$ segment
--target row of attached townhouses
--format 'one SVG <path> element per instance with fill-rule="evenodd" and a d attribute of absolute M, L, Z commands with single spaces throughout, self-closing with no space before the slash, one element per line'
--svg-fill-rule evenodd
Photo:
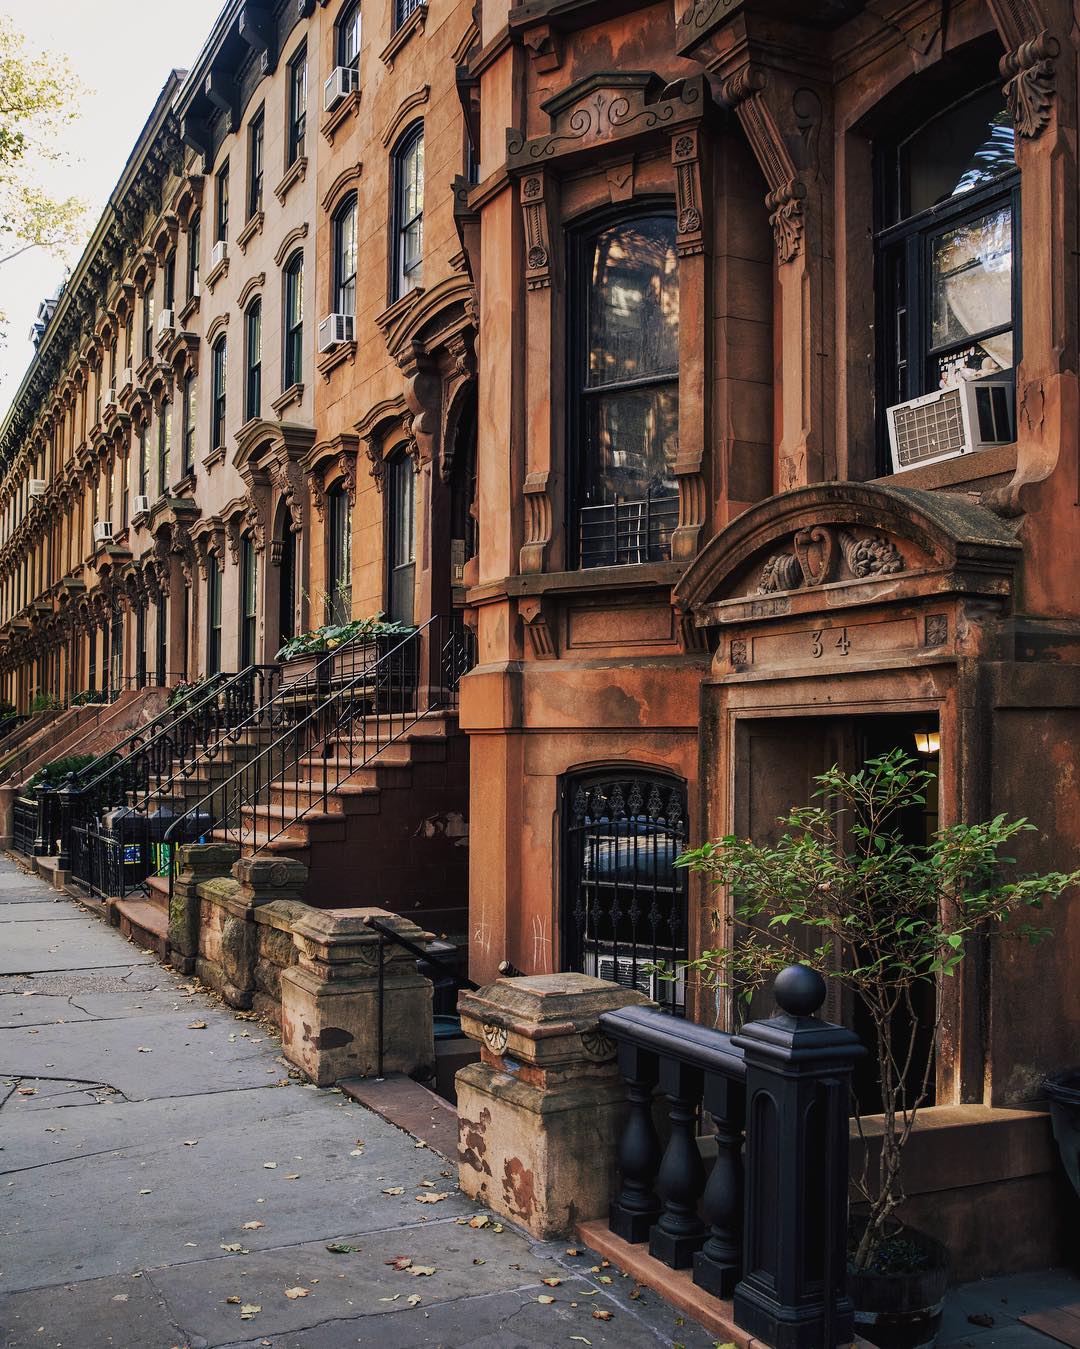
<path fill-rule="evenodd" d="M 713 897 L 672 864 L 685 845 L 731 832 L 765 839 L 820 772 L 900 746 L 933 762 L 938 790 L 911 835 L 1004 811 L 1036 821 L 1020 861 L 1070 869 L 1080 844 L 1080 706 L 1077 64 L 1072 8 L 1065 0 L 524 0 L 367 0 L 229 0 L 191 72 L 170 74 L 79 265 L 42 317 L 36 354 L 0 430 L 0 691 L 19 712 L 93 691 L 160 718 L 162 689 L 259 668 L 280 700 L 283 643 L 325 623 L 380 614 L 422 637 L 372 718 L 391 719 L 420 687 L 426 715 L 355 758 L 342 758 L 340 676 L 303 685 L 324 746 L 320 771 L 312 740 L 269 796 L 248 792 L 245 848 L 304 860 L 310 903 L 395 908 L 467 948 L 471 977 L 574 970 L 641 987 L 677 1011 L 710 1023 L 728 1011 L 649 971 L 714 944 Z M 941 1028 L 919 1206 L 942 1219 L 970 1265 L 1049 1261 L 1060 1251 L 1051 1169 L 1022 1108 L 1076 1048 L 1080 911 L 1074 898 L 1053 916 L 1055 940 L 1036 949 L 989 946 L 938 988 Z"/>

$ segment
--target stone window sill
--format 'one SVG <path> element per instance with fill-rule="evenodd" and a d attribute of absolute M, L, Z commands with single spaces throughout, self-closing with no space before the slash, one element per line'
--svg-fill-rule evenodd
<path fill-rule="evenodd" d="M 294 403 L 298 404 L 302 401 L 304 390 L 304 383 L 294 383 L 284 390 L 278 398 L 272 401 L 272 407 L 276 415 L 280 418 L 283 412 Z"/>
<path fill-rule="evenodd" d="M 1017 446 L 1013 443 L 964 454 L 932 464 L 882 476 L 871 481 L 882 485 L 908 487 L 930 490 L 938 488 L 950 488 L 965 484 L 976 484 L 986 479 L 1014 473 L 1017 461 Z"/>
<path fill-rule="evenodd" d="M 224 446 L 219 446 L 204 457 L 201 462 L 203 466 L 208 471 L 212 470 L 215 466 L 224 462 L 226 455 L 226 450 Z"/>
<path fill-rule="evenodd" d="M 321 133 L 328 143 L 332 145 L 336 134 L 347 117 L 358 115 L 362 92 L 358 89 L 351 92 L 329 113 L 323 121 L 320 128 Z"/>
<path fill-rule="evenodd" d="M 307 157 L 301 154 L 287 170 L 282 179 L 274 189 L 274 193 L 280 204 L 284 205 L 287 197 L 291 189 L 297 182 L 305 180 L 308 163 Z"/>
<path fill-rule="evenodd" d="M 396 31 L 379 55 L 381 61 L 391 70 L 397 55 L 416 31 L 423 32 L 426 22 L 428 5 L 421 3 Z"/>
<path fill-rule="evenodd" d="M 357 344 L 355 340 L 348 342 L 339 343 L 317 361 L 317 368 L 324 380 L 328 380 L 333 370 L 344 363 L 353 364 L 355 357 Z"/>
<path fill-rule="evenodd" d="M 178 314 L 178 318 L 182 326 L 186 327 L 189 320 L 199 311 L 201 299 L 200 295 L 196 293 L 188 300 Z"/>
<path fill-rule="evenodd" d="M 592 568 L 583 570 L 513 575 L 501 580 L 470 588 L 466 597 L 468 605 L 478 605 L 493 602 L 506 597 L 517 597 L 561 592 L 572 593 L 608 592 L 612 590 L 655 588 L 671 589 L 686 570 L 685 562 L 663 562 Z"/>
<path fill-rule="evenodd" d="M 227 275 L 229 267 L 229 258 L 227 254 L 219 264 L 206 275 L 205 282 L 212 294 L 218 282 Z"/>
<path fill-rule="evenodd" d="M 265 219 L 265 212 L 260 209 L 251 218 L 237 237 L 237 242 L 242 254 L 246 253 L 247 246 L 256 235 L 261 234 Z"/>

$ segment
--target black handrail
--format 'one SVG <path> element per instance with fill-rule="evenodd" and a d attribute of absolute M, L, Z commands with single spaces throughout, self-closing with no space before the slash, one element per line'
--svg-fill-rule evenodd
<path fill-rule="evenodd" d="M 362 640 L 341 651 L 348 655 L 355 673 L 345 678 L 318 706 L 302 714 L 258 754 L 173 821 L 162 837 L 165 843 L 182 842 L 200 817 L 213 817 L 206 832 L 219 831 L 229 841 L 244 845 L 258 830 L 258 810 L 275 789 L 292 789 L 296 797 L 292 811 L 281 805 L 282 825 L 274 831 L 272 807 L 267 807 L 267 835 L 253 851 L 260 851 L 315 809 L 335 791 L 432 711 L 454 705 L 459 681 L 471 664 L 471 638 L 458 616 L 447 617 L 435 615 L 379 655 L 377 640 Z M 305 760 L 322 759 L 321 782 L 299 777 Z M 331 753 L 347 741 L 348 757 L 343 761 Z M 313 797 L 302 809 L 298 803 L 301 791 Z M 363 747 L 358 760 L 353 749 L 358 739 Z M 244 828 L 244 813 L 251 813 L 251 827 Z M 280 700 L 291 692 L 285 685 L 277 695 Z"/>

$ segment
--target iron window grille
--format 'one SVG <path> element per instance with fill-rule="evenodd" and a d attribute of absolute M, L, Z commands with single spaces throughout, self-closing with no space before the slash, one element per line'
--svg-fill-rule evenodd
<path fill-rule="evenodd" d="M 640 989 L 673 1013 L 685 1011 L 685 977 L 677 968 L 688 956 L 686 873 L 673 865 L 687 843 L 685 782 L 679 779 L 623 767 L 571 778 L 564 786 L 563 871 L 561 930 L 564 968 Z M 661 968 L 676 977 L 663 979 L 657 971 Z"/>

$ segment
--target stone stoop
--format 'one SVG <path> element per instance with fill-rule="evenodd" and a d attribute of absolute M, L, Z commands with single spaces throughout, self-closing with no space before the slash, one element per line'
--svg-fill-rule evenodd
<path fill-rule="evenodd" d="M 168 878 L 151 876 L 148 880 L 149 895 L 134 894 L 121 899 L 111 899 L 108 906 L 110 920 L 128 940 L 145 949 L 152 950 L 163 962 L 169 959 Z"/>

